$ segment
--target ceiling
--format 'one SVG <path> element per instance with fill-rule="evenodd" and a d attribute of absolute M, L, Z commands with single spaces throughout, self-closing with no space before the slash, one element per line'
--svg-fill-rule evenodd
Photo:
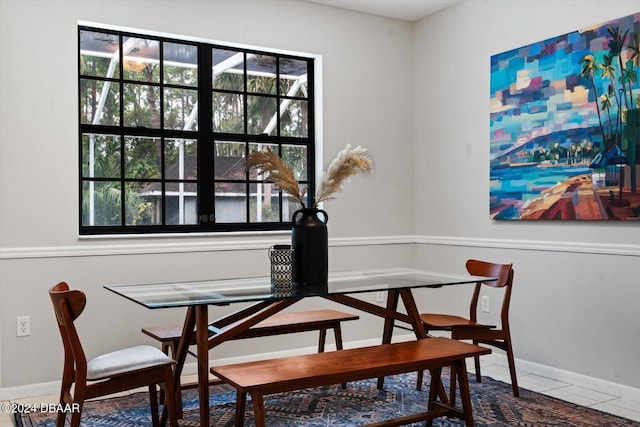
<path fill-rule="evenodd" d="M 339 8 L 352 10 L 391 18 L 409 21 L 416 21 L 436 12 L 461 2 L 463 0 L 305 0 L 311 2 Z"/>

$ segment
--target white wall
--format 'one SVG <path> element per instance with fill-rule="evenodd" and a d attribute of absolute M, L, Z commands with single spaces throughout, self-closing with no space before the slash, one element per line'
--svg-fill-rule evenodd
<path fill-rule="evenodd" d="M 144 325 L 180 321 L 182 310 L 149 311 L 108 293 L 101 286 L 110 283 L 209 278 L 268 273 L 266 249 L 275 240 L 286 240 L 287 234 L 79 240 L 77 236 L 77 20 L 81 20 L 323 55 L 324 166 L 347 143 L 365 145 L 374 159 L 374 175 L 355 177 L 336 201 L 328 202 L 331 269 L 416 265 L 460 272 L 465 259 L 471 256 L 513 261 L 517 268 L 513 318 L 517 357 L 640 388 L 640 378 L 633 362 L 640 353 L 639 336 L 632 331 L 640 322 L 633 303 L 640 300 L 640 287 L 634 285 L 640 252 L 637 224 L 535 224 L 493 223 L 488 218 L 488 67 L 491 54 L 639 10 L 639 1 L 494 1 L 468 0 L 415 25 L 293 0 L 128 1 L 0 0 L 0 392 L 60 379 L 61 348 L 46 290 L 61 279 L 88 292 L 89 304 L 80 327 L 90 354 L 144 341 L 139 329 Z M 221 347 L 218 357 L 315 345 L 313 335 L 280 341 L 238 342 Z M 345 325 L 345 341 L 377 337 L 380 321 L 366 316 L 357 326 Z M 421 300 L 426 309 L 458 308 L 449 292 L 426 293 Z M 32 315 L 32 337 L 15 338 L 15 317 Z M 576 249 L 609 255 L 574 253 Z M 462 73 L 472 63 L 473 73 Z"/>
<path fill-rule="evenodd" d="M 251 274 L 268 274 L 267 248 L 274 242 L 289 239 L 286 233 L 248 235 L 240 238 L 227 235 L 171 238 L 79 239 L 77 235 L 78 211 L 77 20 L 88 21 L 175 34 L 322 55 L 323 133 L 324 167 L 346 143 L 366 146 L 374 160 L 374 175 L 354 177 L 337 199 L 324 204 L 329 215 L 330 259 L 332 269 L 413 264 L 413 247 L 407 237 L 413 231 L 412 184 L 412 122 L 409 110 L 412 79 L 412 27 L 410 23 L 358 14 L 300 1 L 278 0 L 148 1 L 36 1 L 0 0 L 0 191 L 1 196 L 0 249 L 0 388 L 10 388 L 60 379 L 63 352 L 46 290 L 62 279 L 86 291 L 90 300 L 80 327 L 86 334 L 87 351 L 92 354 L 145 340 L 139 328 L 151 324 L 180 321 L 182 310 L 149 311 L 108 293 L 102 286 L 108 283 L 217 278 Z M 23 315 L 32 316 L 32 335 L 27 338 L 15 338 L 15 317 Z M 371 338 L 380 332 L 375 322 L 370 326 L 359 324 L 358 335 L 345 330 L 345 340 Z M 254 352 L 256 343 L 231 343 L 216 356 Z M 314 346 L 315 336 L 302 336 L 280 341 L 283 348 Z"/>
<path fill-rule="evenodd" d="M 640 325 L 640 223 L 582 222 L 498 222 L 489 219 L 489 68 L 491 55 L 640 11 L 640 0 L 608 1 L 567 0 L 557 1 L 470 0 L 461 3 L 415 25 L 415 98 L 415 232 L 421 242 L 416 251 L 417 266 L 464 271 L 464 261 L 471 257 L 514 263 L 515 275 L 511 318 L 517 358 L 638 388 L 640 384 L 640 334 L 636 331 Z M 458 306 L 458 290 L 425 295 L 425 305 L 432 310 L 457 309 L 464 315 L 468 309 Z"/>

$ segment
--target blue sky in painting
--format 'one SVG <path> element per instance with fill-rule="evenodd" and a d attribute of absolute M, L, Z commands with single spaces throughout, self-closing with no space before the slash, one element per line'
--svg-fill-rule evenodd
<path fill-rule="evenodd" d="M 610 36 L 606 27 L 620 25 L 623 31 L 639 32 L 640 14 L 635 14 L 590 28 L 562 35 L 491 56 L 491 79 L 490 83 L 491 97 L 490 136 L 492 165 L 517 163 L 527 161 L 522 151 L 557 143 L 565 146 L 590 143 L 597 148 L 602 140 L 592 83 L 581 76 L 580 58 L 590 53 L 602 64 L 604 55 L 608 53 L 608 43 Z M 597 96 L 601 95 L 607 91 L 610 80 L 599 75 L 595 77 Z M 609 120 L 606 114 L 602 112 L 601 117 L 606 126 Z M 619 89 L 621 83 L 615 82 Z"/>

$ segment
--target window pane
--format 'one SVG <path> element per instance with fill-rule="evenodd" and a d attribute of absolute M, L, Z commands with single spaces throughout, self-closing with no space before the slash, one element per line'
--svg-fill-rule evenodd
<path fill-rule="evenodd" d="M 190 182 L 168 182 L 166 185 L 166 195 L 165 199 L 166 203 L 166 223 L 171 225 L 198 224 L 197 204 L 198 200 L 197 193 L 197 184 Z"/>
<path fill-rule="evenodd" d="M 83 181 L 82 186 L 82 224 L 85 226 L 121 226 L 121 187 L 119 182 L 113 181 L 102 182 L 90 181 Z"/>
<path fill-rule="evenodd" d="M 113 135 L 83 134 L 82 139 L 82 177 L 119 178 L 121 171 L 120 165 L 121 159 L 120 137 Z"/>
<path fill-rule="evenodd" d="M 286 194 L 283 194 L 283 213 L 282 217 L 284 222 L 290 222 L 295 211 L 301 209 L 301 205 L 295 200 L 291 198 Z M 308 195 L 305 198 L 305 205 L 310 207 L 310 201 Z M 306 187 L 306 185 L 302 185 L 299 187 Z"/>
<path fill-rule="evenodd" d="M 277 113 L 277 102 L 276 98 L 257 96 L 248 96 L 247 102 L 248 104 L 248 125 L 247 133 L 257 135 L 262 134 L 273 135 L 276 133 Z"/>
<path fill-rule="evenodd" d="M 212 51 L 212 72 L 213 88 L 216 89 L 234 91 L 244 91 L 244 53 L 235 51 L 214 48 Z"/>
<path fill-rule="evenodd" d="M 164 129 L 171 129 L 197 131 L 197 105 L 198 95 L 196 90 L 181 89 L 173 88 L 165 88 L 164 93 Z"/>
<path fill-rule="evenodd" d="M 197 172 L 197 140 L 193 139 L 167 139 L 165 142 L 165 178 L 177 180 L 196 180 L 198 175 Z"/>
<path fill-rule="evenodd" d="M 264 143 L 250 143 L 249 146 L 249 152 L 256 151 L 265 151 L 269 149 L 275 153 L 279 154 L 278 145 L 274 144 Z"/>
<path fill-rule="evenodd" d="M 110 77 L 120 78 L 118 63 L 119 65 L 119 36 L 116 35 L 90 31 L 80 31 L 80 71 L 81 75 L 100 77 Z"/>
<path fill-rule="evenodd" d="M 80 169 L 80 234 L 107 233 L 111 231 L 92 229 L 110 224 L 112 232 L 156 232 L 211 230 L 246 230 L 281 229 L 299 205 L 253 169 L 246 171 L 245 162 L 249 150 L 270 148 L 292 167 L 301 189 L 313 184 L 308 161 L 313 154 L 313 137 L 309 123 L 313 118 L 313 81 L 307 82 L 307 75 L 313 75 L 313 61 L 308 58 L 232 45 L 226 46 L 193 39 L 178 40 L 173 36 L 134 34 L 116 30 L 78 26 Z M 203 150 L 209 153 L 203 158 L 198 155 Z"/>
<path fill-rule="evenodd" d="M 307 168 L 307 147 L 305 146 L 283 145 L 282 150 L 282 159 L 293 169 L 296 180 L 301 181 L 308 181 Z"/>
<path fill-rule="evenodd" d="M 276 57 L 267 55 L 254 55 L 248 58 L 247 67 L 247 91 L 255 93 L 277 95 L 277 68 Z"/>
<path fill-rule="evenodd" d="M 272 183 L 258 183 L 256 184 L 251 184 L 250 189 L 251 196 L 250 201 L 250 222 L 278 222 L 280 218 L 280 209 L 279 192 Z"/>
<path fill-rule="evenodd" d="M 215 180 L 244 180 L 246 176 L 244 164 L 246 144 L 242 142 L 216 141 L 215 143 L 214 164 Z"/>
<path fill-rule="evenodd" d="M 145 38 L 123 37 L 123 78 L 137 81 L 159 83 L 159 43 L 157 40 L 143 39 Z"/>
<path fill-rule="evenodd" d="M 246 208 L 247 198 L 245 185 L 240 183 L 236 184 L 232 183 L 219 183 L 215 185 L 215 220 L 219 223 L 242 222 L 246 222 Z"/>
<path fill-rule="evenodd" d="M 119 126 L 120 122 L 120 101 L 119 83 L 107 81 L 81 79 L 80 84 L 80 96 L 81 122 L 84 124 Z"/>
<path fill-rule="evenodd" d="M 249 153 L 256 151 L 262 151 L 260 152 L 267 151 L 268 148 L 274 153 L 279 154 L 278 145 L 274 144 L 262 143 L 249 143 Z M 255 168 L 249 169 L 249 180 L 263 180 L 263 176 L 258 174 Z"/>
<path fill-rule="evenodd" d="M 158 225 L 162 223 L 162 199 L 161 194 L 148 191 L 148 186 L 142 185 L 138 182 L 126 182 L 126 186 L 125 201 L 126 205 L 125 214 L 125 225 Z"/>
<path fill-rule="evenodd" d="M 165 42 L 163 43 L 164 75 L 164 83 L 185 86 L 197 87 L 198 83 L 197 75 L 198 71 L 198 51 L 197 46 Z"/>
<path fill-rule="evenodd" d="M 240 94 L 235 94 L 217 93 L 213 92 L 213 131 L 224 133 L 244 133 L 244 97 Z"/>
<path fill-rule="evenodd" d="M 281 136 L 302 137 L 308 137 L 308 124 L 307 126 L 308 118 L 307 101 L 291 101 L 286 104 L 288 104 L 284 113 L 281 117 Z"/>
<path fill-rule="evenodd" d="M 295 97 L 307 98 L 307 88 L 306 84 L 308 71 L 307 70 L 307 62 L 303 60 L 299 60 L 287 58 L 280 58 L 280 94 Z"/>
<path fill-rule="evenodd" d="M 143 137 L 135 137 L 129 136 L 125 138 L 125 178 L 136 179 L 157 179 L 161 177 L 160 170 L 160 159 L 161 141 L 159 138 Z"/>
<path fill-rule="evenodd" d="M 160 90 L 158 87 L 138 84 L 124 84 L 124 126 L 139 127 L 160 128 Z"/>

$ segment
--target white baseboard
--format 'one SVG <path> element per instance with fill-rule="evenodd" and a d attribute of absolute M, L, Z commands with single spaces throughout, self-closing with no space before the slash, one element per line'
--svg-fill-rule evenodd
<path fill-rule="evenodd" d="M 608 394 L 615 396 L 623 396 L 627 399 L 640 402 L 640 389 L 552 367 L 516 358 L 516 366 L 520 372 L 525 372 Z M 59 394 L 60 386 L 60 381 L 49 382 L 12 387 L 0 388 L 0 400 L 3 401 Z M 263 353 L 212 360 L 210 360 L 210 366 L 235 363 L 239 363 L 263 359 L 285 357 L 316 352 L 316 346 L 275 352 Z M 380 339 L 371 339 L 369 340 L 351 341 L 344 344 L 344 348 L 355 348 L 380 344 Z M 183 375 L 194 375 L 197 371 L 195 362 L 185 363 L 183 370 Z M 490 355 L 493 359 L 506 366 L 506 358 L 502 353 L 495 352 Z M 408 341 L 414 339 L 414 335 L 408 334 L 394 336 L 394 342 Z M 327 344 L 327 351 L 335 350 L 335 345 Z"/>
<path fill-rule="evenodd" d="M 516 367 L 522 371 L 559 381 L 575 385 L 576 386 L 615 396 L 623 397 L 627 400 L 640 401 L 640 388 L 636 388 L 593 377 L 540 364 L 519 359 L 516 359 Z M 494 353 L 494 357 L 503 359 L 506 367 L 506 356 L 502 354 Z"/>

